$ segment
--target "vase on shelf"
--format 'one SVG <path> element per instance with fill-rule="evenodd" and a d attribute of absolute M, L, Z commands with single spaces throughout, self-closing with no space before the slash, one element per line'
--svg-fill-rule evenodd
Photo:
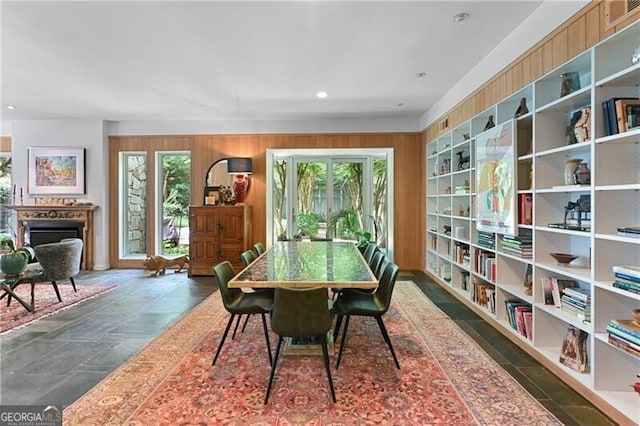
<path fill-rule="evenodd" d="M 561 86 L 561 92 L 560 96 L 563 97 L 567 95 L 580 89 L 581 87 L 580 80 L 580 76 L 578 72 L 567 72 L 560 75 L 562 81 Z"/>
<path fill-rule="evenodd" d="M 580 184 L 585 185 L 590 184 L 590 170 L 587 163 L 585 163 L 581 162 L 577 167 L 574 174 L 575 174 L 575 179 L 577 184 Z"/>
<path fill-rule="evenodd" d="M 577 181 L 576 174 L 578 167 L 582 163 L 583 159 L 573 159 L 565 161 L 564 169 L 564 185 L 572 185 L 581 183 Z"/>

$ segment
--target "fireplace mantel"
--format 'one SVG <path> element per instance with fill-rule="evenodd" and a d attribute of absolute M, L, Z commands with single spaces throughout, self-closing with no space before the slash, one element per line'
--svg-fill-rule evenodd
<path fill-rule="evenodd" d="M 94 263 L 94 236 L 93 211 L 99 207 L 93 204 L 89 205 L 60 206 L 48 205 L 13 205 L 9 207 L 17 212 L 18 225 L 17 234 L 17 242 L 18 246 L 24 245 L 25 223 L 43 221 L 64 221 L 81 222 L 83 225 L 83 234 L 84 252 L 81 269 L 86 270 L 92 270 Z"/>

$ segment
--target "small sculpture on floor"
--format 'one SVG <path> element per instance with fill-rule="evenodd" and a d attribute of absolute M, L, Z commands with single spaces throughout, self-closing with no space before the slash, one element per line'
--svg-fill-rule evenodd
<path fill-rule="evenodd" d="M 189 266 L 189 257 L 185 255 L 174 258 L 168 259 L 161 256 L 156 255 L 152 255 L 147 257 L 143 264 L 149 271 L 154 271 L 150 276 L 158 276 L 158 274 L 165 274 L 166 268 L 174 266 L 178 266 L 178 269 L 173 272 L 177 273 L 182 271 L 182 269 Z"/>

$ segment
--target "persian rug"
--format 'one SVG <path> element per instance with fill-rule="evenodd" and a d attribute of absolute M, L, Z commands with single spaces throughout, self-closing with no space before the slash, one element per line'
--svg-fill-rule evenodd
<path fill-rule="evenodd" d="M 85 395 L 64 410 L 63 420 L 66 425 L 172 425 L 176 424 L 243 425 L 354 425 L 359 424 L 416 425 L 520 425 L 524 424 L 557 425 L 562 424 L 524 389 L 411 282 L 397 282 L 391 307 L 384 319 L 401 365 L 400 371 L 395 366 L 374 319 L 357 317 L 351 319 L 345 350 L 340 368 L 335 368 L 336 355 L 330 356 L 337 403 L 331 403 L 325 370 L 320 356 L 280 355 L 269 403 L 263 406 L 266 386 L 270 371 L 260 317 L 251 318 L 245 332 L 226 342 L 215 367 L 211 363 L 228 318 L 218 294 L 212 295 Z"/>
<path fill-rule="evenodd" d="M 9 332 L 14 329 L 23 326 L 60 311 L 68 308 L 82 301 L 90 299 L 110 290 L 116 288 L 116 285 L 80 285 L 76 282 L 77 292 L 74 292 L 71 284 L 64 283 L 58 285 L 62 301 L 58 300 L 53 287 L 50 283 L 37 283 L 35 289 L 35 312 L 28 312 L 20 303 L 13 299 L 8 307 L 6 295 L 0 302 L 0 333 Z M 25 283 L 19 285 L 14 291 L 20 297 L 28 303 L 30 303 L 30 284 Z"/>

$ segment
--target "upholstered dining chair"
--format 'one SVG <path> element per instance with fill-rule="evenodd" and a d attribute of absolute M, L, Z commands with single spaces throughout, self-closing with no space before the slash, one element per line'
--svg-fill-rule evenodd
<path fill-rule="evenodd" d="M 256 260 L 256 256 L 252 250 L 247 250 L 241 253 L 241 258 L 243 262 L 244 265 L 247 266 Z"/>
<path fill-rule="evenodd" d="M 53 286 L 59 301 L 62 301 L 57 284 L 62 280 L 69 280 L 73 288 L 74 292 L 77 292 L 74 277 L 79 274 L 83 249 L 83 241 L 78 238 L 66 238 L 60 241 L 61 242 L 41 244 L 34 247 L 35 256 L 43 271 L 43 276 L 38 280 L 45 282 L 50 281 Z"/>
<path fill-rule="evenodd" d="M 320 338 L 324 363 L 327 375 L 332 399 L 335 404 L 336 399 L 330 370 L 326 336 L 331 327 L 332 319 L 328 304 L 328 288 L 298 288 L 294 289 L 276 288 L 273 308 L 271 312 L 271 329 L 279 335 L 274 360 L 271 366 L 271 371 L 263 404 L 267 404 L 269 397 L 282 343 L 285 337 L 315 337 Z"/>
<path fill-rule="evenodd" d="M 379 250 L 376 244 L 374 243 L 370 243 L 365 250 L 363 254 L 364 260 L 368 263 L 370 263 L 373 256 L 375 252 Z"/>
<path fill-rule="evenodd" d="M 236 315 L 251 314 L 261 314 L 270 365 L 272 362 L 272 358 L 265 314 L 270 312 L 274 299 L 263 292 L 246 293 L 239 289 L 228 287 L 228 283 L 233 277 L 235 273 L 231 264 L 228 260 L 216 265 L 212 268 L 216 279 L 218 283 L 221 296 L 224 307 L 231 314 L 211 365 L 215 365 L 230 328 Z"/>
<path fill-rule="evenodd" d="M 264 246 L 261 242 L 258 242 L 254 244 L 254 249 L 256 252 L 258 256 L 262 255 L 266 250 Z"/>
<path fill-rule="evenodd" d="M 340 294 L 333 306 L 333 313 L 337 316 L 334 331 L 334 342 L 337 342 L 337 337 L 341 326 L 342 318 L 346 316 L 336 368 L 339 367 L 343 352 L 346 345 L 346 338 L 350 317 L 354 316 L 375 317 L 382 335 L 390 350 L 397 368 L 400 369 L 400 366 L 382 318 L 389 308 L 393 291 L 399 272 L 399 267 L 393 263 L 389 263 L 386 267 L 379 282 L 379 286 L 374 293 L 368 293 L 356 290 L 344 291 Z"/>

